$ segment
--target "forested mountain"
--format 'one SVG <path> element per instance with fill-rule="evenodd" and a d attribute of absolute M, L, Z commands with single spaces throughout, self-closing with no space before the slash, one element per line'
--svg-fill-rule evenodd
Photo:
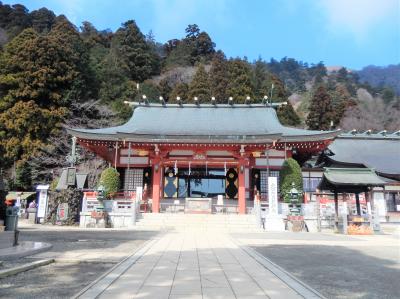
<path fill-rule="evenodd" d="M 370 84 L 372 87 L 379 88 L 389 87 L 394 90 L 397 95 L 400 95 L 400 64 L 395 65 L 390 65 L 385 67 L 381 67 L 372 65 L 365 67 L 361 70 L 357 72 L 361 82 Z"/>
<path fill-rule="evenodd" d="M 139 100 L 144 93 L 150 101 L 158 101 L 159 95 L 172 104 L 178 96 L 185 102 L 192 102 L 195 96 L 202 102 L 208 102 L 213 95 L 219 103 L 226 103 L 229 96 L 233 98 L 235 103 L 243 103 L 249 96 L 253 102 L 261 102 L 266 95 L 271 102 L 289 102 L 277 109 L 278 116 L 285 125 L 307 127 L 313 129 L 330 129 L 334 127 L 365 129 L 400 129 L 399 99 L 390 87 L 388 78 L 373 87 L 366 83 L 361 84 L 358 73 L 343 68 L 328 73 L 324 63 L 310 64 L 290 58 L 249 61 L 245 58 L 228 58 L 221 49 L 217 49 L 211 37 L 195 24 L 187 25 L 183 37 L 170 40 L 164 44 L 157 42 L 152 32 L 144 35 L 134 20 L 127 20 L 115 32 L 97 29 L 87 21 L 78 28 L 62 15 L 57 16 L 51 11 L 45 8 L 30 12 L 22 5 L 8 5 L 0 3 L 0 168 L 6 170 L 16 168 L 15 183 L 18 188 L 29 189 L 26 176 L 37 181 L 52 180 L 49 168 L 59 168 L 66 165 L 65 157 L 68 153 L 68 138 L 62 126 L 93 127 L 108 126 L 126 121 L 131 116 L 131 109 L 122 103 L 127 100 Z M 91 161 L 87 153 L 81 152 L 82 161 Z M 365 119 L 374 120 L 366 123 Z"/>

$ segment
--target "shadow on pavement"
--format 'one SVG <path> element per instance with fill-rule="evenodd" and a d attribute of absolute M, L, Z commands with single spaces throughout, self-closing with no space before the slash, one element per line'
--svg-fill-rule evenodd
<path fill-rule="evenodd" d="M 342 246 L 312 245 L 283 245 L 251 246 L 257 251 L 292 274 L 329 298 L 400 298 L 399 278 L 400 274 L 399 260 L 400 256 L 398 244 L 394 244 L 390 248 L 386 247 L 390 252 L 392 259 L 379 258 L 365 254 L 362 250 L 352 249 Z M 395 255 L 397 249 L 397 264 Z M 382 254 L 385 255 L 385 250 L 382 250 Z"/>

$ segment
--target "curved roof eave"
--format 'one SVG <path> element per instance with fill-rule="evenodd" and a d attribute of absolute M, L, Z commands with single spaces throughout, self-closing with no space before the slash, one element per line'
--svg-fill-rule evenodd
<path fill-rule="evenodd" d="M 166 108 L 159 105 L 151 105 L 149 106 L 140 106 L 134 109 L 134 113 L 130 120 L 123 125 L 100 129 L 79 129 L 67 128 L 69 133 L 80 138 L 102 140 L 116 140 L 129 138 L 136 139 L 149 136 L 153 139 L 165 140 L 165 136 L 172 136 L 182 140 L 203 139 L 251 140 L 270 138 L 274 135 L 279 136 L 279 142 L 295 142 L 318 141 L 336 138 L 340 131 L 316 131 L 287 127 L 283 126 L 279 121 L 275 109 L 260 105 L 254 106 L 243 105 L 230 107 L 226 106 L 218 108 L 200 106 L 201 109 L 194 105 L 182 108 L 173 106 Z"/>

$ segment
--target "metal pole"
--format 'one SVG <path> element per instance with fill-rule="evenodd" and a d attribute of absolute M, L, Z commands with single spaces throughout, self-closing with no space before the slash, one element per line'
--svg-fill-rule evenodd
<path fill-rule="evenodd" d="M 335 210 L 335 232 L 338 232 L 338 194 L 336 189 L 335 188 L 334 194 Z"/>

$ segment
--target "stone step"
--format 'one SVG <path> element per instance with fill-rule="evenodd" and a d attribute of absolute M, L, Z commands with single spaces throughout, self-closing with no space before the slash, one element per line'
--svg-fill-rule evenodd
<path fill-rule="evenodd" d="M 212 223 L 255 223 L 256 219 L 248 219 L 236 220 L 232 219 L 222 220 L 224 219 L 218 220 L 209 220 L 189 219 L 172 219 L 174 218 L 168 219 L 158 219 L 155 218 L 151 219 L 138 219 L 138 221 L 148 222 L 152 222 L 156 221 L 161 222 L 171 222 L 190 223 L 205 223 L 203 222 Z"/>
<path fill-rule="evenodd" d="M 249 214 L 245 215 L 231 214 L 190 214 L 150 213 L 144 213 L 139 215 L 136 224 L 136 229 L 155 230 L 177 230 L 181 231 L 190 230 L 211 231 L 232 232 L 260 232 L 261 230 L 257 227 L 257 223 L 254 215 Z"/>
<path fill-rule="evenodd" d="M 136 225 L 142 225 L 140 226 L 151 225 L 158 225 L 163 226 L 161 225 L 178 226 L 201 226 L 218 227 L 216 226 L 225 227 L 251 227 L 256 226 L 256 223 L 186 223 L 162 222 L 137 222 Z"/>

